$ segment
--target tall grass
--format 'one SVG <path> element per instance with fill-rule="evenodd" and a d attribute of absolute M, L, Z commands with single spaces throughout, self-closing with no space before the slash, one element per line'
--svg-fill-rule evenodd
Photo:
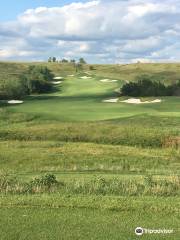
<path fill-rule="evenodd" d="M 8 110 L 4 108 L 0 108 L 0 140 L 23 140 L 28 141 L 32 140 L 41 141 L 49 140 L 71 142 L 89 142 L 105 144 L 124 145 L 146 147 L 173 147 L 178 148 L 180 144 L 179 138 L 180 134 L 179 127 L 179 119 L 173 118 L 153 118 L 149 121 L 149 116 L 142 116 L 131 118 L 127 118 L 119 120 L 109 121 L 85 122 L 64 122 L 45 120 L 41 119 L 41 117 L 36 115 L 12 112 L 8 112 Z M 159 124 L 161 122 L 164 124 Z"/>
<path fill-rule="evenodd" d="M 14 178 L 11 178 L 5 175 L 0 176 L 0 193 L 22 194 L 26 194 L 49 193 L 56 192 L 64 194 L 74 194 L 97 195 L 105 195 L 128 196 L 180 196 L 180 178 L 177 176 L 172 176 L 168 179 L 155 179 L 151 176 L 146 176 L 142 181 L 132 180 L 124 180 L 116 178 L 111 179 L 107 179 L 100 176 L 95 177 L 90 180 L 85 179 L 69 181 L 68 182 L 58 181 L 54 175 L 49 174 L 36 178 L 28 182 L 21 182 Z"/>
<path fill-rule="evenodd" d="M 114 124 L 106 123 L 69 123 L 39 124 L 35 124 L 27 126 L 20 125 L 2 128 L 0 130 L 0 140 L 23 140 L 27 141 L 34 140 L 42 141 L 47 140 L 52 140 L 69 142 L 90 142 L 106 144 L 121 145 L 137 146 L 146 147 L 160 147 L 167 146 L 167 141 L 177 135 L 177 133 L 172 131 L 168 132 L 167 130 L 159 129 L 156 127 L 143 127 L 139 125 L 134 126 L 129 124 L 125 125 Z M 177 143 L 175 145 L 177 148 Z M 171 146 L 173 147 L 173 143 Z"/>

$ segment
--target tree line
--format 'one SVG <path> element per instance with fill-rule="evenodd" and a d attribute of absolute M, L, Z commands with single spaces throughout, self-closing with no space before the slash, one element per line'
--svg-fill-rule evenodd
<path fill-rule="evenodd" d="M 87 63 L 84 58 L 80 58 L 79 61 L 74 60 L 76 59 L 71 59 L 69 60 L 64 58 L 61 60 L 59 60 L 55 57 L 49 57 L 48 60 L 48 62 L 55 63 L 72 63 L 76 64 L 74 63 L 81 64 L 86 64 Z"/>
<path fill-rule="evenodd" d="M 144 75 L 137 77 L 137 78 L 135 82 L 131 82 L 124 84 L 122 88 L 120 89 L 121 93 L 121 95 L 126 96 L 141 97 L 160 96 L 180 96 L 180 80 L 170 85 L 166 85 L 163 83 L 159 81 L 157 81 L 150 76 L 148 75 Z"/>
<path fill-rule="evenodd" d="M 52 85 L 51 80 L 53 79 L 54 75 L 47 67 L 39 66 L 34 66 L 34 65 L 29 67 L 27 72 L 21 75 L 20 75 L 18 79 L 0 80 L 0 100 L 16 99 L 20 99 L 28 95 L 35 93 L 43 93 L 48 92 L 52 90 Z"/>

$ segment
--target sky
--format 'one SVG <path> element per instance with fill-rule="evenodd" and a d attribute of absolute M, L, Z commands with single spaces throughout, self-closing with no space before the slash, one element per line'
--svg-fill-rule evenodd
<path fill-rule="evenodd" d="M 28 9 L 35 8 L 42 6 L 51 7 L 60 7 L 67 4 L 74 2 L 79 2 L 79 0 L 73 0 L 75 1 L 69 0 L 17 0 L 19 1 L 11 0 L 6 0 L 1 3 L 0 6 L 0 21 L 4 21 L 13 20 L 17 17 L 17 15 L 23 12 Z M 81 0 L 81 2 L 88 2 L 85 0 L 83 1 Z"/>
<path fill-rule="evenodd" d="M 95 0 L 89 1 L 77 0 L 20 0 L 16 1 L 12 0 L 5 0 L 0 7 L 0 60 L 39 61 L 47 61 L 49 56 L 54 56 L 58 59 L 78 59 L 83 56 L 89 63 L 133 63 L 138 61 L 145 62 L 178 62 L 180 58 L 180 0 L 174 0 Z"/>

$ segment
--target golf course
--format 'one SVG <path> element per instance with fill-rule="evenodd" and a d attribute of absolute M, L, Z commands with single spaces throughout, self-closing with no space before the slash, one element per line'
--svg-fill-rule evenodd
<path fill-rule="evenodd" d="M 21 74 L 27 71 L 28 67 L 33 65 L 47 67 L 55 75 L 51 82 L 53 87 L 51 91 L 44 93 L 35 93 L 24 96 L 19 103 L 15 99 L 0 100 L 0 240 L 34 240 L 63 239 L 67 240 L 92 239 L 103 240 L 154 239 L 158 240 L 163 239 L 180 240 L 180 96 L 134 97 L 121 95 L 120 90 L 125 83 L 135 82 L 137 77 L 145 74 L 166 85 L 175 83 L 180 77 L 180 64 L 134 64 L 92 65 L 84 64 L 83 68 L 77 71 L 72 63 L 34 63 L 0 62 L 0 84 L 18 79 Z M 134 233 L 137 227 L 149 229 L 168 229 L 173 231 L 168 234 L 145 234 L 139 237 Z"/>

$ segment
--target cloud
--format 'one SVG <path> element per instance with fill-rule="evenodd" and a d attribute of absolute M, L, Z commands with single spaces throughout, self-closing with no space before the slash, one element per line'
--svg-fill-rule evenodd
<path fill-rule="evenodd" d="M 8 58 L 17 59 L 47 59 L 48 56 L 54 55 L 60 58 L 64 57 L 73 58 L 84 57 L 91 62 L 133 62 L 139 59 L 146 59 L 143 61 L 178 61 L 180 57 L 179 49 L 180 31 L 180 2 L 177 0 L 166 0 L 162 1 L 158 0 L 113 0 L 109 1 L 105 0 L 100 0 L 96 1 L 91 1 L 84 3 L 74 3 L 60 7 L 51 7 L 53 8 L 42 7 L 27 10 L 21 14 L 12 22 L 0 23 L 0 59 Z"/>

